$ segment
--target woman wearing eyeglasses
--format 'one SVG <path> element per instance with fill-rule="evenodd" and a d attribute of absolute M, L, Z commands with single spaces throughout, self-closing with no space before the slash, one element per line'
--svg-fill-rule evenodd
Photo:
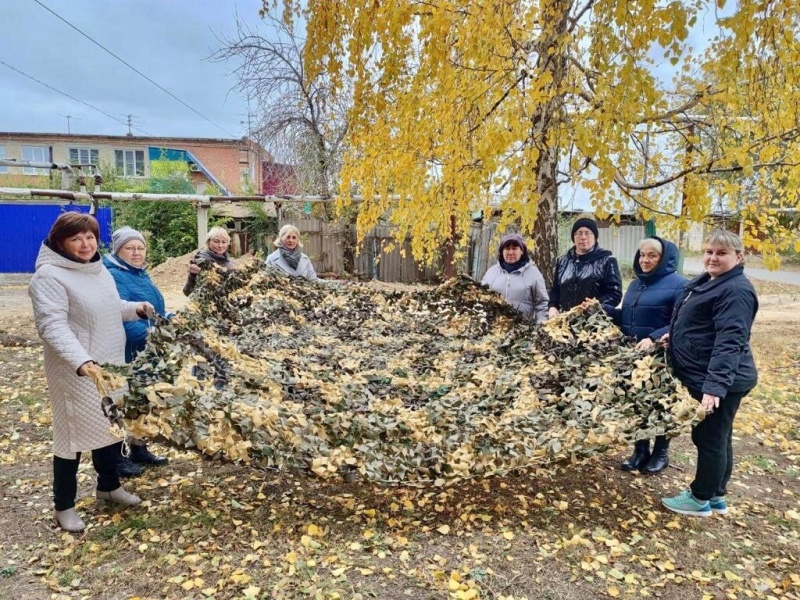
<path fill-rule="evenodd" d="M 598 246 L 598 229 L 595 221 L 588 218 L 581 218 L 574 223 L 571 234 L 574 245 L 567 253 L 557 259 L 552 286 L 549 298 L 549 316 L 553 317 L 563 311 L 567 311 L 589 299 L 597 299 L 602 305 L 617 306 L 622 298 L 622 283 L 618 263 L 610 251 Z"/>
<path fill-rule="evenodd" d="M 163 295 L 150 278 L 146 270 L 147 245 L 141 233 L 129 227 L 122 227 L 112 233 L 112 253 L 103 257 L 104 264 L 114 279 L 119 295 L 123 300 L 136 301 L 148 301 L 154 307 L 156 314 L 165 315 L 165 304 Z M 132 477 L 141 474 L 145 465 L 159 466 L 166 463 L 168 459 L 152 454 L 144 441 L 133 439 L 131 443 L 130 457 L 119 456 L 117 468 L 120 477 Z M 125 353 L 125 362 L 131 362 L 137 353 L 144 350 L 150 327 L 149 321 L 145 319 L 124 322 L 126 338 Z"/>

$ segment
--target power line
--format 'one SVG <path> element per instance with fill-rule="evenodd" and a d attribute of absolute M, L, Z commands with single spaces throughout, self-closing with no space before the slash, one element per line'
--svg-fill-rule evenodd
<path fill-rule="evenodd" d="M 48 84 L 32 76 L 1 60 L 0 59 L 0 64 L 21 75 L 41 85 L 66 97 L 74 101 L 84 105 L 123 125 L 127 125 L 126 122 L 89 103 L 79 99 Z M 138 128 L 137 128 L 148 136 L 153 135 L 143 130 Z"/>
<path fill-rule="evenodd" d="M 210 119 L 166 89 L 149 77 L 88 35 L 44 4 L 39 0 L 33 0 L 39 5 L 96 45 L 112 56 L 155 86 L 187 108 L 208 122 L 226 133 L 232 137 L 237 137 L 237 136 Z"/>

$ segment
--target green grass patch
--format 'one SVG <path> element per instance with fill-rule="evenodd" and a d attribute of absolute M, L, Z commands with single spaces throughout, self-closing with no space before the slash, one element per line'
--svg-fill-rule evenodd
<path fill-rule="evenodd" d="M 57 581 L 59 586 L 65 588 L 71 587 L 72 582 L 80 576 L 71 566 L 64 571 L 58 575 Z"/>
<path fill-rule="evenodd" d="M 0 569 L 0 578 L 8 578 L 14 576 L 18 571 L 18 566 L 14 565 L 10 565 Z"/>
<path fill-rule="evenodd" d="M 46 397 L 44 395 L 24 394 L 20 394 L 17 398 L 18 402 L 22 405 L 29 407 L 40 404 L 46 401 Z"/>
<path fill-rule="evenodd" d="M 750 458 L 746 461 L 752 465 L 765 472 L 772 473 L 778 471 L 776 462 L 772 459 L 761 455 L 756 455 Z"/>

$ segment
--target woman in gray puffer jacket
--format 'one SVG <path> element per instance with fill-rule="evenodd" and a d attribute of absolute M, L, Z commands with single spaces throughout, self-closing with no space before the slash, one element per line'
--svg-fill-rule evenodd
<path fill-rule="evenodd" d="M 509 234 L 502 238 L 498 247 L 498 263 L 488 269 L 481 282 L 500 294 L 526 318 L 540 323 L 547 319 L 548 301 L 549 299 L 543 276 L 536 266 L 530 260 L 524 239 L 519 234 Z"/>
<path fill-rule="evenodd" d="M 282 226 L 274 243 L 277 249 L 267 257 L 265 263 L 267 268 L 277 268 L 291 276 L 304 278 L 311 281 L 318 280 L 317 274 L 309 257 L 301 251 L 302 245 L 298 228 L 290 224 Z"/>

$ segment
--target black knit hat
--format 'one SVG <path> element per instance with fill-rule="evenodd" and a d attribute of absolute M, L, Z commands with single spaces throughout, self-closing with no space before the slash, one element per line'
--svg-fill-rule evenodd
<path fill-rule="evenodd" d="M 574 241 L 575 234 L 577 230 L 583 227 L 589 229 L 593 233 L 595 237 L 596 242 L 598 238 L 598 228 L 596 223 L 593 219 L 587 218 L 580 218 L 573 224 L 571 232 L 571 239 Z"/>

